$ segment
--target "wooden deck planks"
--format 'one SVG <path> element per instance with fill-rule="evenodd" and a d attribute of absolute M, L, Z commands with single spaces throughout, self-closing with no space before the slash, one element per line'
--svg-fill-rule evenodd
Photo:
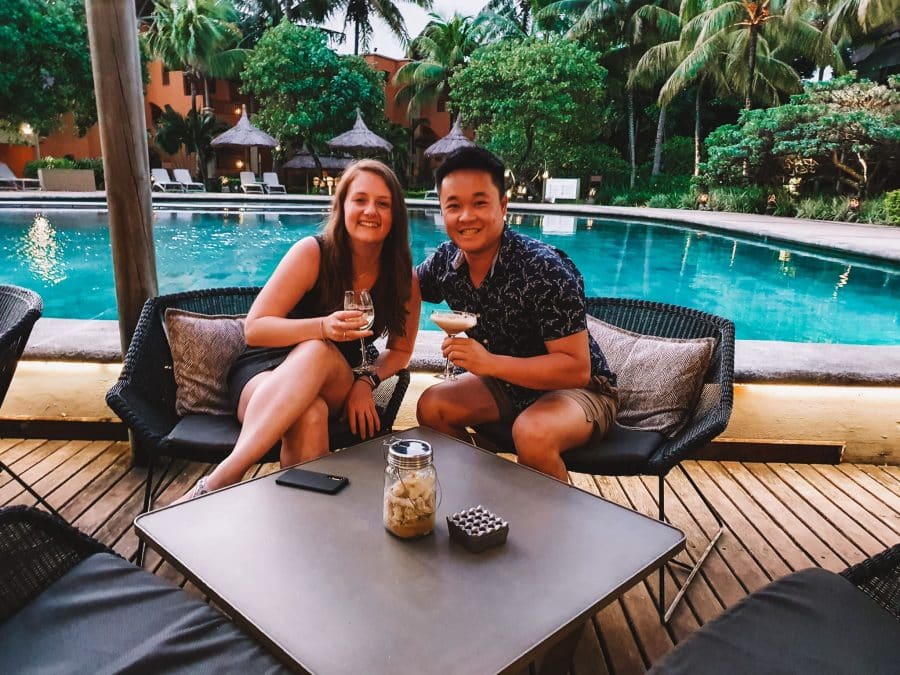
<path fill-rule="evenodd" d="M 572 675 L 624 675 L 642 672 L 695 630 L 753 590 L 793 570 L 815 565 L 838 571 L 900 541 L 900 468 L 894 466 L 769 464 L 728 461 L 685 461 L 684 468 L 729 527 L 667 627 L 659 623 L 655 604 L 658 591 L 657 573 L 628 590 L 623 597 L 599 611 L 585 627 L 570 670 Z M 131 524 L 143 501 L 145 470 L 131 466 L 128 443 L 105 441 L 63 441 L 0 439 L 0 460 L 10 465 L 71 522 L 99 539 L 127 558 L 134 555 L 138 541 Z M 693 563 L 717 528 L 714 518 L 692 483 L 677 469 L 666 478 L 666 512 L 668 520 L 685 532 L 689 544 L 680 558 Z M 657 478 L 572 475 L 573 485 L 653 517 L 657 515 Z M 177 461 L 164 481 L 156 505 L 166 505 L 186 491 L 211 466 Z M 33 504 L 35 500 L 6 474 L 0 472 L 0 505 Z M 195 593 L 199 591 L 149 549 L 145 567 Z M 666 568 L 666 597 L 670 600 L 685 573 L 676 566 Z M 277 465 L 263 465 L 250 471 L 248 477 L 276 469 Z"/>

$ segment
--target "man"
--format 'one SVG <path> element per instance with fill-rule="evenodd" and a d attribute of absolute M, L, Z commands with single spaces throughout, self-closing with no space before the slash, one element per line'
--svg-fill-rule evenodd
<path fill-rule="evenodd" d="M 519 462 L 564 481 L 568 478 L 561 453 L 606 432 L 614 422 L 617 406 L 615 380 L 600 349 L 586 329 L 584 282 L 573 262 L 563 252 L 506 227 L 505 169 L 500 159 L 482 148 L 466 147 L 451 153 L 434 173 L 449 242 L 442 244 L 417 270 L 423 301 L 446 301 L 452 309 L 478 313 L 478 324 L 463 337 L 447 338 L 442 343 L 443 355 L 466 372 L 454 381 L 448 380 L 425 391 L 418 402 L 417 416 L 420 423 L 465 439 L 467 426 L 499 421 L 510 422 Z"/>

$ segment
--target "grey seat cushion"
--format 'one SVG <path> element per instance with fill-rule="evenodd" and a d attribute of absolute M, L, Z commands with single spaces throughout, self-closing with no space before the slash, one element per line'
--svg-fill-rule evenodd
<path fill-rule="evenodd" d="M 111 554 L 97 553 L 81 562 L 31 602 L 0 625 L 0 673 L 170 673 L 279 673 L 288 671 L 256 642 L 221 614 L 178 588 Z"/>
<path fill-rule="evenodd" d="M 562 458 L 568 470 L 583 473 L 610 475 L 632 475 L 646 471 L 648 460 L 666 439 L 661 433 L 628 428 L 615 424 L 602 439 L 564 452 Z M 476 432 L 485 436 L 506 451 L 513 452 L 514 448 L 511 425 L 503 423 L 493 423 L 476 426 Z"/>
<path fill-rule="evenodd" d="M 241 426 L 236 417 L 228 415 L 191 414 L 181 418 L 173 429 L 166 437 L 166 441 L 179 450 L 178 455 L 188 459 L 212 462 L 219 461 L 228 455 L 233 449 L 241 430 Z M 361 442 L 361 438 L 352 434 L 346 420 L 335 417 L 329 419 L 329 444 L 332 450 L 354 445 Z M 265 456 L 264 461 L 274 462 L 279 460 L 280 441 Z"/>
<path fill-rule="evenodd" d="M 820 569 L 809 569 L 789 575 L 753 593 L 713 621 L 705 625 L 650 670 L 654 675 L 753 675 L 766 674 L 819 675 L 838 674 L 895 675 L 900 672 L 900 622 L 842 576 Z"/>

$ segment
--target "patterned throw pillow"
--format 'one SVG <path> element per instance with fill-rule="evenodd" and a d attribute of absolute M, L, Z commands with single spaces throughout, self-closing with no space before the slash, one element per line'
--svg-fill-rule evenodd
<path fill-rule="evenodd" d="M 176 385 L 176 411 L 179 416 L 190 414 L 204 414 L 221 415 L 234 414 L 234 410 L 230 409 L 227 385 L 227 376 L 232 364 L 245 347 L 243 317 L 199 314 L 169 307 L 165 313 L 165 325 L 173 360 L 173 368 Z"/>
<path fill-rule="evenodd" d="M 619 394 L 619 409 L 616 422 L 623 426 L 662 433 L 668 437 L 681 427 L 700 396 L 706 371 L 715 347 L 715 338 L 679 339 L 641 335 L 607 323 L 588 315 L 587 320 L 588 329 L 601 348 L 617 378 Z"/>

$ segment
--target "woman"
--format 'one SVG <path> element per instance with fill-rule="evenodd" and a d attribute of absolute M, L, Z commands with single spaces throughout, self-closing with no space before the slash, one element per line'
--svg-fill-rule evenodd
<path fill-rule="evenodd" d="M 377 382 L 407 366 L 415 343 L 421 300 L 412 267 L 408 235 L 408 218 L 400 185 L 394 173 L 380 161 L 362 160 L 349 165 L 337 186 L 330 217 L 321 236 L 302 238 L 287 253 L 251 307 L 244 324 L 248 349 L 236 360 L 229 375 L 229 385 L 243 429 L 231 454 L 180 499 L 189 499 L 240 481 L 246 471 L 281 439 L 280 465 L 289 466 L 328 453 L 328 417 L 343 412 L 352 432 L 366 439 L 380 430 L 380 424 L 372 394 Z M 367 324 L 360 311 L 343 311 L 344 291 L 370 289 L 375 309 L 374 330 L 360 330 Z M 388 336 L 387 346 L 373 365 L 374 376 L 354 376 L 352 368 L 361 361 L 360 338 L 370 342 L 386 332 Z"/>

